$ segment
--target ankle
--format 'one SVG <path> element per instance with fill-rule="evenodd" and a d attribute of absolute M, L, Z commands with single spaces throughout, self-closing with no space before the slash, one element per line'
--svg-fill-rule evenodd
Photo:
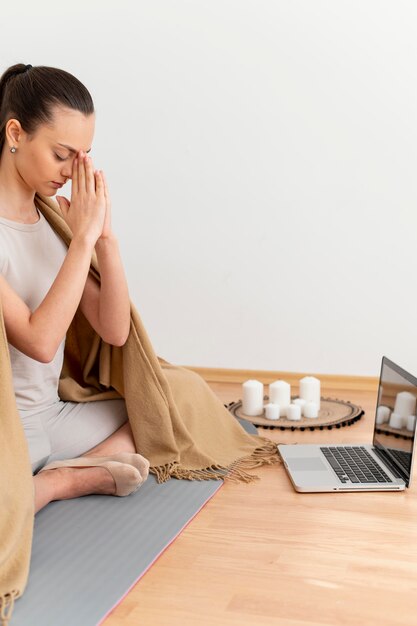
<path fill-rule="evenodd" d="M 112 447 L 108 447 L 103 450 L 95 450 L 91 452 L 87 452 L 82 454 L 83 457 L 94 457 L 92 458 L 101 457 L 107 457 L 121 453 L 125 452 L 130 453 L 137 453 L 136 447 L 127 445 L 121 446 L 114 445 L 116 446 Z"/>
<path fill-rule="evenodd" d="M 35 514 L 52 501 L 56 499 L 56 482 L 53 476 L 51 476 L 52 472 L 45 471 L 33 477 L 35 494 Z"/>

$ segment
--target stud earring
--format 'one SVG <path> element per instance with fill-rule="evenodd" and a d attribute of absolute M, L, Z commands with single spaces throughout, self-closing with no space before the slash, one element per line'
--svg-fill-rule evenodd
<path fill-rule="evenodd" d="M 10 148 L 10 152 L 15 153 L 16 151 L 16 146 L 15 148 L 14 146 Z"/>

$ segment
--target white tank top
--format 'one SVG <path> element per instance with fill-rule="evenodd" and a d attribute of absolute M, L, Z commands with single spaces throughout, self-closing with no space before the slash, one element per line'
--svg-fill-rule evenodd
<path fill-rule="evenodd" d="M 65 243 L 53 230 L 43 215 L 38 211 L 39 221 L 32 224 L 19 223 L 0 216 L 0 271 L 11 287 L 33 312 L 40 304 L 49 290 L 66 256 L 68 249 Z M 63 362 L 65 337 L 60 345 L 54 358 L 50 363 L 42 363 L 29 357 L 9 344 L 16 402 L 19 410 L 36 410 L 49 406 L 59 400 L 58 391 L 58 384 Z"/>

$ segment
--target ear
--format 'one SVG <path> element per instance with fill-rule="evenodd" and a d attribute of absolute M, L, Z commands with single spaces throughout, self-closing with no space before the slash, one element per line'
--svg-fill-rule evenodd
<path fill-rule="evenodd" d="M 5 129 L 6 140 L 8 140 L 8 143 L 17 147 L 19 142 L 22 138 L 24 132 L 20 123 L 18 119 L 12 118 L 7 123 Z"/>

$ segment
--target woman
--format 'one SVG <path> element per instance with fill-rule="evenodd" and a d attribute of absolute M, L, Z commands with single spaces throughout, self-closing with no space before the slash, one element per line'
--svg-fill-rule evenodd
<path fill-rule="evenodd" d="M 90 153 L 94 133 L 95 113 L 91 95 L 82 83 L 68 72 L 52 67 L 18 64 L 8 68 L 0 78 L 0 294 L 10 352 L 16 401 L 29 448 L 35 487 L 35 513 L 51 501 L 72 498 L 93 493 L 123 495 L 135 492 L 148 476 L 149 462 L 137 452 L 123 399 L 78 403 L 61 401 L 58 395 L 58 384 L 63 361 L 66 333 L 78 307 L 98 334 L 109 344 L 121 347 L 128 337 L 130 320 L 129 293 L 116 239 L 111 227 L 111 203 L 104 173 L 94 169 Z M 64 219 L 74 235 L 68 248 L 33 203 L 35 192 L 51 197 L 68 179 L 72 180 L 71 201 L 63 197 L 56 197 Z M 102 282 L 99 287 L 89 275 L 91 256 L 95 248 Z"/>

